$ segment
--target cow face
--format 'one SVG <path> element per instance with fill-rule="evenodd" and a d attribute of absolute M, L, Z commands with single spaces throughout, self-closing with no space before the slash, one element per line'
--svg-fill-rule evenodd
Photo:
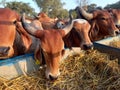
<path fill-rule="evenodd" d="M 58 20 L 58 18 L 51 18 L 47 16 L 48 15 L 42 12 L 40 14 L 39 12 L 37 16 L 36 16 L 39 20 L 41 22 L 54 22 Z"/>
<path fill-rule="evenodd" d="M 58 78 L 56 77 L 58 77 L 60 73 L 59 72 L 60 61 L 62 57 L 64 49 L 64 43 L 62 38 L 67 34 L 69 33 L 73 26 L 74 21 L 73 23 L 71 19 L 69 23 L 65 28 L 64 28 L 61 30 L 54 30 L 56 29 L 52 30 L 54 29 L 48 30 L 37 30 L 34 26 L 34 25 L 30 23 L 30 24 L 27 23 L 25 19 L 25 15 L 24 13 L 22 17 L 21 21 L 22 19 L 22 24 L 24 28 L 27 32 L 35 37 L 40 39 L 40 44 L 41 42 L 40 47 L 42 48 L 44 56 L 45 56 L 45 61 L 47 66 L 46 69 L 46 77 L 49 79 L 54 80 Z"/>
<path fill-rule="evenodd" d="M 118 30 L 115 25 L 111 16 L 106 10 L 98 10 L 94 12 L 93 13 L 94 19 L 96 20 L 97 28 L 99 29 L 99 33 L 103 35 L 109 35 L 114 36 L 115 35 L 115 31 L 119 31 Z"/>
<path fill-rule="evenodd" d="M 117 27 L 116 27 L 110 14 L 107 10 L 95 10 L 91 13 L 86 12 L 83 8 L 79 8 L 79 11 L 84 18 L 88 20 L 91 25 L 90 35 L 88 36 L 92 37 L 91 40 L 93 41 L 101 39 L 107 36 L 114 36 L 117 34 L 114 32 L 118 31 Z"/>
<path fill-rule="evenodd" d="M 115 24 L 118 29 L 120 30 L 120 9 L 108 9 L 108 11 L 112 17 Z M 119 35 L 120 31 L 116 33 L 118 33 Z"/>
<path fill-rule="evenodd" d="M 91 27 L 89 23 L 87 23 L 89 22 L 83 19 L 75 19 L 73 20 L 74 22 L 73 27 L 69 34 L 66 36 L 64 38 L 65 45 L 70 48 L 75 47 L 79 47 L 84 50 L 91 49 L 93 45 L 88 35 L 90 30 L 90 26 Z M 57 25 L 61 28 L 66 27 L 64 26 L 68 23 L 66 22 L 65 22 L 61 20 L 57 22 L 58 24 Z"/>
<path fill-rule="evenodd" d="M 75 21 L 73 27 L 73 29 L 74 27 L 77 32 L 78 32 L 80 39 L 81 37 L 80 45 L 81 49 L 85 50 L 90 49 L 91 49 L 93 45 L 90 39 L 88 34 L 89 34 L 90 29 L 90 25 L 86 20 L 82 19 L 75 19 Z"/>
<path fill-rule="evenodd" d="M 109 9 L 108 11 L 112 17 L 115 24 L 116 25 L 120 25 L 120 9 Z"/>
<path fill-rule="evenodd" d="M 15 39 L 16 29 L 14 22 L 19 19 L 19 15 L 15 12 L 7 8 L 0 8 L 0 59 L 5 59 L 13 56 L 14 55 L 13 44 Z M 9 18 L 8 16 L 9 14 Z"/>
<path fill-rule="evenodd" d="M 48 15 L 42 12 L 40 13 L 38 13 L 37 17 L 36 15 L 37 19 L 41 22 L 43 28 L 45 29 L 49 29 L 54 28 L 55 25 L 57 20 L 59 19 L 57 18 L 51 18 L 47 16 Z"/>
<path fill-rule="evenodd" d="M 46 77 L 51 80 L 58 79 L 56 78 L 60 75 L 59 68 L 61 59 L 63 54 L 64 48 L 64 43 L 61 37 L 61 33 L 60 35 L 59 31 L 51 30 L 44 30 L 43 35 L 44 36 L 40 37 L 38 37 L 42 35 L 39 35 L 39 33 L 40 32 L 39 30 L 36 34 L 37 38 L 41 39 L 40 40 L 41 45 L 40 45 L 43 51 L 44 56 L 47 67 L 46 66 L 46 70 L 45 74 L 46 72 Z"/>

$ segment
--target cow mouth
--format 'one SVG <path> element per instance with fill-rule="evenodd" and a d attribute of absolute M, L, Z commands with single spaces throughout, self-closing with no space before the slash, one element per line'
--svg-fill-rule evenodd
<path fill-rule="evenodd" d="M 119 30 L 116 31 L 116 34 L 120 34 L 120 28 L 120 24 L 115 26 L 119 29 Z"/>
<path fill-rule="evenodd" d="M 115 33 L 116 35 L 120 34 L 120 28 L 120 27 L 117 27 L 119 30 L 116 30 Z"/>
<path fill-rule="evenodd" d="M 83 46 L 83 50 L 88 50 L 93 49 L 93 44 L 84 44 Z"/>

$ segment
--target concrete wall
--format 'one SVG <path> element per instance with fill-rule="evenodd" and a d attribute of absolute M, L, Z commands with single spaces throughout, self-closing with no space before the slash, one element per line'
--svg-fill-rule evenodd
<path fill-rule="evenodd" d="M 102 40 L 96 41 L 96 43 L 105 44 L 105 45 L 109 45 L 110 42 L 115 41 L 120 41 L 120 35 L 118 35 L 118 36 L 106 38 Z"/>
<path fill-rule="evenodd" d="M 17 77 L 23 74 L 26 75 L 28 73 L 36 71 L 39 69 L 39 65 L 36 65 L 35 62 L 34 57 L 33 59 L 34 55 L 35 54 L 26 54 L 24 55 L 23 55 L 12 58 L 4 60 L 0 60 L 0 77 L 1 77 L 5 78 L 9 80 L 13 78 Z M 65 54 L 62 59 L 65 60 L 68 55 L 72 55 L 76 53 L 79 53 L 81 51 L 80 48 L 73 48 L 73 50 L 66 49 Z"/>
<path fill-rule="evenodd" d="M 38 68 L 38 65 L 36 65 L 33 58 L 33 54 L 27 54 L 25 55 L 24 55 L 8 59 L 4 60 L 0 60 L 0 77 L 6 78 L 7 79 L 11 79 L 23 74 L 29 73 L 29 72 L 38 70 L 39 66 Z"/>

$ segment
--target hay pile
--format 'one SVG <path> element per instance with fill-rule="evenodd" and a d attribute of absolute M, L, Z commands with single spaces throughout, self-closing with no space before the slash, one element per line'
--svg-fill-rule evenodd
<path fill-rule="evenodd" d="M 110 46 L 117 47 L 115 48 L 120 48 L 120 41 L 112 41 L 110 44 Z"/>
<path fill-rule="evenodd" d="M 41 69 L 37 72 L 31 73 L 32 74 L 23 75 L 19 77 L 12 80 L 6 80 L 1 78 L 0 81 L 0 90 L 119 90 L 120 88 L 120 70 L 117 59 L 111 61 L 109 60 L 107 55 L 100 53 L 99 52 L 95 50 L 90 50 L 92 51 L 87 51 L 83 54 L 78 54 L 69 56 L 65 61 L 63 61 L 60 67 L 61 71 L 61 74 L 57 81 L 50 81 L 45 78 L 45 73 L 44 75 L 45 68 Z"/>

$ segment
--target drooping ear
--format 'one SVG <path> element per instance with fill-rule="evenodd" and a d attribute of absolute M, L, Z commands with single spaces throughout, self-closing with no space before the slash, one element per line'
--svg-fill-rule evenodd
<path fill-rule="evenodd" d="M 99 29 L 98 26 L 97 26 L 95 21 L 94 20 L 91 24 L 91 28 L 89 32 L 89 36 L 92 42 L 93 40 L 94 42 L 94 40 L 98 34 L 99 33 Z"/>
<path fill-rule="evenodd" d="M 41 39 L 43 38 L 41 37 L 43 37 L 45 32 L 43 31 L 45 30 L 37 30 L 35 33 L 35 37 Z"/>
<path fill-rule="evenodd" d="M 27 49 L 29 48 L 32 42 L 30 35 L 25 31 L 20 22 L 16 22 L 16 28 L 19 33 L 19 35 L 20 35 L 23 42 Z"/>
<path fill-rule="evenodd" d="M 35 60 L 36 64 L 42 65 L 45 64 L 45 58 L 44 58 L 42 49 L 39 42 L 38 44 L 37 42 L 37 45 L 34 55 Z"/>

